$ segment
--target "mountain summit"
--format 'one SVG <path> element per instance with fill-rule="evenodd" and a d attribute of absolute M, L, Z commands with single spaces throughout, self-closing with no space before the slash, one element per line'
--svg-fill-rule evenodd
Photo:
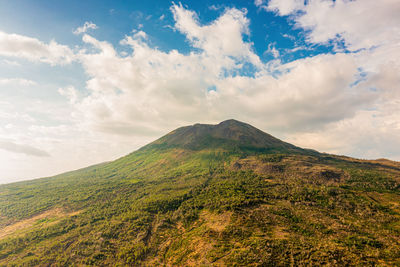
<path fill-rule="evenodd" d="M 304 266 L 317 265 L 340 266 L 400 266 L 400 163 L 383 160 L 369 161 L 320 153 L 300 148 L 284 142 L 248 124 L 233 120 L 228 120 L 215 125 L 197 124 L 177 129 L 144 147 L 119 159 L 51 177 L 0 186 L 0 266 Z"/>
<path fill-rule="evenodd" d="M 276 152 L 304 152 L 304 150 L 288 143 L 282 141 L 248 124 L 232 119 L 230 119 L 215 125 L 205 124 L 197 124 L 190 126 L 181 127 L 169 133 L 161 138 L 150 144 L 151 147 L 155 145 L 162 145 L 170 147 L 176 146 L 185 148 L 194 149 L 219 148 L 229 149 L 240 149 Z"/>

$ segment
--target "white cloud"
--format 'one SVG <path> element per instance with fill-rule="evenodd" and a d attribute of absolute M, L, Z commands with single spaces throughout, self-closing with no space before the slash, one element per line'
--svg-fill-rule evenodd
<path fill-rule="evenodd" d="M 282 35 L 282 36 L 289 39 L 293 41 L 295 41 L 296 37 L 292 35 L 285 33 L 283 34 Z"/>
<path fill-rule="evenodd" d="M 201 25 L 194 12 L 185 9 L 181 6 L 173 5 L 172 11 L 176 20 L 175 28 L 185 34 L 191 45 L 199 50 L 185 55 L 175 50 L 164 52 L 151 48 L 147 45 L 145 32 L 139 32 L 123 40 L 120 44 L 132 46 L 133 53 L 121 58 L 110 43 L 98 40 L 88 35 L 83 36 L 84 41 L 100 50 L 96 53 L 81 52 L 80 59 L 90 78 L 86 84 L 90 94 L 76 102 L 76 107 L 88 126 L 98 131 L 117 134 L 145 135 L 158 134 L 175 127 L 194 122 L 214 122 L 230 117 L 238 118 L 277 132 L 317 129 L 323 125 L 354 116 L 357 110 L 370 107 L 376 99 L 376 94 L 365 87 L 365 82 L 352 86 L 360 75 L 356 57 L 349 54 L 321 55 L 296 61 L 285 65 L 276 65 L 273 69 L 282 73 L 277 76 L 272 75 L 267 64 L 262 64 L 252 50 L 252 45 L 243 41 L 243 35 L 248 34 L 248 21 L 245 17 L 245 12 L 235 9 L 227 10 L 215 21 L 207 25 Z M 241 76 L 239 71 L 246 63 L 254 66 L 258 71 L 255 77 Z"/>
<path fill-rule="evenodd" d="M 30 86 L 38 84 L 34 81 L 21 78 L 0 78 L 0 86 L 9 85 L 13 85 Z"/>
<path fill-rule="evenodd" d="M 249 34 L 246 12 L 235 9 L 226 10 L 218 19 L 205 26 L 200 23 L 195 13 L 175 4 L 171 9 L 176 20 L 175 29 L 185 34 L 189 42 L 196 50 L 186 55 L 177 51 L 163 52 L 149 47 L 146 42 L 145 33 L 141 32 L 125 39 L 120 44 L 132 46 L 133 54 L 120 58 L 111 44 L 99 41 L 89 36 L 84 36 L 84 41 L 93 44 L 101 52 L 90 54 L 81 54 L 81 59 L 86 71 L 91 77 L 87 84 L 90 94 L 75 105 L 85 118 L 88 126 L 98 131 L 122 135 L 147 136 L 161 134 L 178 126 L 198 122 L 214 122 L 232 117 L 253 123 L 261 128 L 287 137 L 299 144 L 300 137 L 306 137 L 314 142 L 313 148 L 337 152 L 344 151 L 356 156 L 362 155 L 362 148 L 357 150 L 356 136 L 367 128 L 356 128 L 357 123 L 368 125 L 376 125 L 376 118 L 367 110 L 376 110 L 387 121 L 400 121 L 395 114 L 390 118 L 385 108 L 394 96 L 398 97 L 398 79 L 396 73 L 398 63 L 387 61 L 383 50 L 378 49 L 349 54 L 320 55 L 295 61 L 287 64 L 262 64 L 252 50 L 252 44 L 243 41 L 243 35 Z M 239 71 L 245 64 L 252 64 L 258 71 L 254 77 L 241 76 Z M 344 144 L 331 147 L 326 145 L 338 138 Z M 339 138 L 347 131 L 352 131 L 354 138 Z M 366 72 L 366 77 L 359 81 L 361 72 Z M 379 155 L 367 148 L 369 155 Z M 395 48 L 388 55 L 396 56 Z M 381 127 L 393 127 L 394 124 L 386 125 Z M 338 129 L 328 134 L 329 129 Z M 362 140 L 372 137 L 372 133 Z M 304 145 L 312 144 L 304 141 Z M 271 54 L 274 47 L 270 46 Z M 225 45 L 224 40 L 230 41 Z M 342 124 L 348 125 L 345 129 Z"/>
<path fill-rule="evenodd" d="M 217 11 L 224 8 L 224 6 L 222 5 L 216 5 L 214 4 L 208 7 L 209 9 L 210 10 Z"/>
<path fill-rule="evenodd" d="M 11 66 L 21 66 L 21 64 L 19 62 L 11 60 L 4 59 L 3 62 L 8 65 Z"/>
<path fill-rule="evenodd" d="M 394 43 L 398 43 L 400 39 L 399 35 L 400 31 L 400 2 L 397 0 L 384 0 L 380 1 L 370 0 L 359 0 L 355 1 L 339 0 L 336 1 L 324 0 L 305 1 L 301 0 L 271 0 L 265 8 L 269 10 L 277 12 L 280 16 L 289 15 L 296 22 L 297 26 L 309 30 L 308 38 L 309 42 L 318 43 L 326 43 L 332 40 L 343 40 L 347 48 L 351 51 Z"/>
<path fill-rule="evenodd" d="M 15 34 L 10 34 L 0 31 L 0 56 L 13 57 L 26 59 L 31 61 L 42 62 L 48 63 L 52 65 L 63 64 L 67 64 L 72 62 L 74 58 L 74 54 L 73 53 L 68 46 L 58 44 L 58 43 L 53 40 L 47 44 L 42 42 L 37 39 L 21 35 Z"/>
<path fill-rule="evenodd" d="M 256 54 L 252 51 L 252 44 L 243 41 L 243 35 L 249 35 L 249 21 L 246 17 L 247 10 L 239 10 L 234 8 L 230 9 L 226 9 L 224 13 L 219 18 L 208 25 L 201 26 L 196 13 L 186 9 L 179 5 L 173 5 L 171 8 L 175 21 L 175 28 L 185 35 L 193 47 L 201 49 L 209 56 L 214 58 L 218 61 L 223 61 L 231 67 L 235 62 L 232 62 L 232 58 L 239 60 L 246 60 L 257 66 L 261 64 L 260 60 Z"/>
<path fill-rule="evenodd" d="M 26 122 L 31 123 L 35 122 L 35 119 L 31 116 L 29 114 L 17 112 L 8 112 L 3 110 L 5 105 L 10 105 L 12 104 L 1 102 L 0 103 L 2 105 L 2 109 L 0 109 L 0 118 L 4 121 L 7 119 Z"/>
<path fill-rule="evenodd" d="M 58 91 L 60 94 L 68 98 L 68 99 L 71 104 L 75 104 L 77 102 L 79 95 L 78 96 L 78 92 L 73 86 L 69 86 L 65 88 L 59 88 Z"/>
<path fill-rule="evenodd" d="M 275 58 L 277 58 L 281 55 L 280 54 L 279 50 L 277 50 L 274 44 L 269 44 L 267 50 L 263 53 L 270 54 Z"/>
<path fill-rule="evenodd" d="M 80 35 L 79 34 L 85 33 L 90 29 L 98 29 L 98 26 L 95 24 L 91 22 L 85 22 L 83 26 L 79 27 L 75 30 L 72 32 L 76 35 Z"/>
<path fill-rule="evenodd" d="M 318 0 L 312 1 L 282 0 L 271 0 L 267 5 L 263 5 L 264 9 L 275 12 L 279 15 L 284 16 L 289 15 L 289 19 L 294 20 L 297 27 L 307 30 L 307 41 L 311 43 L 324 44 L 330 42 L 344 44 L 344 48 L 352 52 L 351 56 L 360 72 L 363 72 L 363 78 L 357 77 L 357 86 L 375 93 L 375 100 L 362 108 L 355 111 L 355 115 L 339 120 L 335 120 L 327 124 L 322 124 L 319 130 L 308 131 L 288 134 L 291 140 L 299 145 L 312 146 L 329 152 L 353 155 L 366 158 L 388 156 L 400 160 L 400 153 L 395 148 L 399 147 L 400 130 L 400 107 L 400 79 L 398 75 L 400 71 L 400 15 L 400 2 L 395 0 L 374 1 L 368 0 L 347 1 L 343 0 L 335 1 Z"/>
<path fill-rule="evenodd" d="M 148 38 L 148 37 L 146 33 L 142 31 L 139 31 L 135 33 L 134 32 L 133 39 L 135 39 L 140 40 L 138 39 L 147 40 Z"/>
<path fill-rule="evenodd" d="M 25 144 L 18 144 L 12 141 L 8 140 L 1 140 L 0 138 L 0 149 L 1 149 L 16 153 L 21 153 L 30 156 L 43 157 L 47 157 L 51 156 L 45 151 Z"/>
<path fill-rule="evenodd" d="M 287 140 L 297 145 L 304 147 L 318 148 L 321 151 L 331 153 L 357 157 L 366 159 L 389 158 L 396 160 L 400 160 L 400 152 L 398 149 L 400 146 L 400 125 L 398 115 L 400 111 L 398 100 L 397 103 L 387 103 L 387 107 L 383 107 L 378 110 L 361 110 L 356 113 L 354 117 L 327 124 L 322 127 L 313 131 L 287 134 Z"/>
<path fill-rule="evenodd" d="M 255 0 L 254 3 L 257 7 L 262 6 L 265 2 L 265 0 Z"/>
<path fill-rule="evenodd" d="M 255 5 L 260 6 L 265 9 L 268 10 L 276 11 L 281 16 L 285 16 L 296 12 L 302 8 L 304 4 L 304 0 L 281 0 L 283 1 L 277 0 L 271 0 L 268 2 L 268 6 L 263 5 L 265 1 L 258 1 L 260 5 Z"/>
<path fill-rule="evenodd" d="M 3 128 L 7 129 L 11 129 L 14 128 L 14 125 L 10 123 L 4 126 L 6 127 Z"/>

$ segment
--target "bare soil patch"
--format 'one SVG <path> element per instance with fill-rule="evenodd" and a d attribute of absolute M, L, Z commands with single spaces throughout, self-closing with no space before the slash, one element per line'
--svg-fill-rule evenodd
<path fill-rule="evenodd" d="M 10 225 L 3 227 L 5 228 L 0 228 L 0 239 L 1 239 L 20 230 L 33 226 L 34 224 L 40 220 L 45 219 L 54 219 L 58 220 L 64 217 L 69 216 L 77 215 L 81 211 L 77 211 L 68 213 L 63 210 L 64 209 L 59 208 L 55 208 L 44 212 L 40 214 L 24 220 L 19 221 Z M 54 221 L 53 221 L 49 223 L 54 223 Z"/>

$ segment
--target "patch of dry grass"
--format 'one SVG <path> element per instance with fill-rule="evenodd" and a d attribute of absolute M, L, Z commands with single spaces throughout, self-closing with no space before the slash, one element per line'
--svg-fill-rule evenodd
<path fill-rule="evenodd" d="M 27 219 L 22 220 L 6 226 L 0 229 L 0 239 L 4 238 L 17 232 L 20 232 L 24 230 L 33 226 L 41 220 L 46 219 L 52 219 L 47 225 L 53 224 L 54 223 L 62 218 L 69 216 L 73 216 L 78 214 L 82 211 L 68 212 L 70 213 L 66 212 L 61 208 L 53 208 L 55 209 L 48 210 L 42 213 Z"/>

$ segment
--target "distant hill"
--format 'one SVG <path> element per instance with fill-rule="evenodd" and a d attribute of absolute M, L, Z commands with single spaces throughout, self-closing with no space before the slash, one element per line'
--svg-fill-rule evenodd
<path fill-rule="evenodd" d="M 4 185 L 0 185 L 0 266 L 158 266 L 230 266 L 349 265 L 368 266 L 372 265 L 387 266 L 400 265 L 400 163 L 382 159 L 369 161 L 321 153 L 297 147 L 282 141 L 248 124 L 229 119 L 216 125 L 197 124 L 180 128 L 120 159 L 52 177 Z"/>

